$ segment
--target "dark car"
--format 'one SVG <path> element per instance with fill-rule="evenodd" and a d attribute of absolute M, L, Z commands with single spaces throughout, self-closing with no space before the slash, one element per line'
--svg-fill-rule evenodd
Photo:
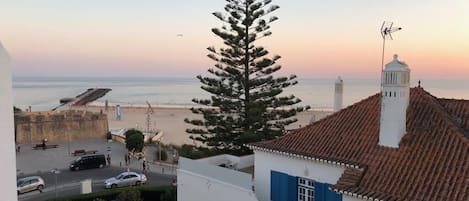
<path fill-rule="evenodd" d="M 104 155 L 102 154 L 97 154 L 93 155 L 87 155 L 79 157 L 70 163 L 70 170 L 78 170 L 94 168 L 102 168 L 106 166 L 106 160 Z"/>

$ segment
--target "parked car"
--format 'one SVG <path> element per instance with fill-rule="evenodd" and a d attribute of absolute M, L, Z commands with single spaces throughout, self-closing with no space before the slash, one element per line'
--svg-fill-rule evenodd
<path fill-rule="evenodd" d="M 23 178 L 17 180 L 17 193 L 20 194 L 32 191 L 37 190 L 40 192 L 41 192 L 45 185 L 44 181 L 41 177 L 37 176 L 32 176 Z"/>
<path fill-rule="evenodd" d="M 123 172 L 117 176 L 105 180 L 104 185 L 105 183 L 105 188 L 113 188 L 126 186 L 137 185 L 145 184 L 147 182 L 147 178 L 144 174 L 140 174 L 135 172 Z"/>
<path fill-rule="evenodd" d="M 102 154 L 97 154 L 93 155 L 85 155 L 77 158 L 73 161 L 71 162 L 70 166 L 70 170 L 78 170 L 94 168 L 102 168 L 106 166 L 106 160 L 104 155 Z"/>

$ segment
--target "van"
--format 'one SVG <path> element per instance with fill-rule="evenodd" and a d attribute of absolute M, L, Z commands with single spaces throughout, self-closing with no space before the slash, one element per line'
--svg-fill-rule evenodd
<path fill-rule="evenodd" d="M 94 168 L 102 168 L 106 166 L 106 160 L 104 155 L 102 154 L 98 154 L 94 155 L 87 155 L 76 158 L 75 160 L 71 162 L 70 166 L 70 170 L 78 170 Z"/>

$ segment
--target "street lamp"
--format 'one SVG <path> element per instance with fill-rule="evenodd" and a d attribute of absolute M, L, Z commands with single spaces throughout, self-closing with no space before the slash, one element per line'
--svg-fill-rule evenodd
<path fill-rule="evenodd" d="M 51 170 L 51 174 L 52 172 L 55 176 L 55 195 L 56 199 L 58 197 L 57 184 L 57 175 L 61 172 L 56 168 L 55 168 Z"/>

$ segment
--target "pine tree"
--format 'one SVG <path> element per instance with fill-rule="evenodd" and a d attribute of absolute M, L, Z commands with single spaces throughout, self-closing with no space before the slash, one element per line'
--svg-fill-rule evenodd
<path fill-rule="evenodd" d="M 211 47 L 207 48 L 209 52 L 208 57 L 215 62 L 214 67 L 209 69 L 210 77 L 196 76 L 202 85 L 202 89 L 211 94 L 211 99 L 193 99 L 194 103 L 202 105 L 202 107 L 191 109 L 193 113 L 203 115 L 203 120 L 194 120 L 184 119 L 188 123 L 196 126 L 185 131 L 190 134 L 191 139 L 202 142 L 208 147 L 225 153 L 244 154 L 252 152 L 244 145 L 248 143 L 272 139 L 284 134 L 286 126 L 297 121 L 294 117 L 297 112 L 304 111 L 305 107 L 293 106 L 302 101 L 293 95 L 285 96 L 281 95 L 284 89 L 297 84 L 295 75 L 275 77 L 273 74 L 282 68 L 277 62 L 281 56 L 269 56 L 268 50 L 254 43 L 260 39 L 271 35 L 270 24 L 275 22 L 278 18 L 270 14 L 280 7 L 271 4 L 271 0 L 226 0 L 225 13 L 217 12 L 212 14 L 225 24 L 220 28 L 213 28 L 212 32 L 223 40 L 225 47 L 218 49 Z"/>

